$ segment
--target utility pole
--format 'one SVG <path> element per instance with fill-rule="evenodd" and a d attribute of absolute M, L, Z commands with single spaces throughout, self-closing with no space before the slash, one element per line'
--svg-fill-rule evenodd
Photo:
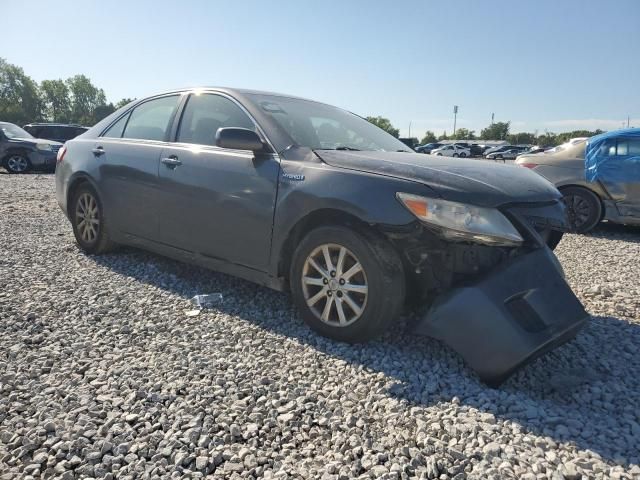
<path fill-rule="evenodd" d="M 629 128 L 630 124 L 630 117 L 628 114 L 627 123 L 627 128 Z"/>
<path fill-rule="evenodd" d="M 411 138 L 411 126 L 412 122 L 410 120 L 409 125 L 409 131 L 408 138 Z"/>
<path fill-rule="evenodd" d="M 455 136 L 456 130 L 456 126 L 458 109 L 458 105 L 454 105 L 454 111 L 453 109 L 454 117 L 453 136 Z"/>
<path fill-rule="evenodd" d="M 495 124 L 494 123 L 494 115 L 495 115 L 492 111 L 491 118 L 491 125 Z"/>

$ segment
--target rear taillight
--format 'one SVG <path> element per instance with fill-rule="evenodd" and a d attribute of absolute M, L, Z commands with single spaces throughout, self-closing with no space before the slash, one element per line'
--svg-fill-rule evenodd
<path fill-rule="evenodd" d="M 518 161 L 517 165 L 528 168 L 532 169 L 538 166 L 539 165 L 535 163 L 519 162 Z"/>
<path fill-rule="evenodd" d="M 57 164 L 63 163 L 62 162 L 67 151 L 66 146 L 62 146 L 59 150 L 57 154 L 56 163 L 57 161 Z"/>

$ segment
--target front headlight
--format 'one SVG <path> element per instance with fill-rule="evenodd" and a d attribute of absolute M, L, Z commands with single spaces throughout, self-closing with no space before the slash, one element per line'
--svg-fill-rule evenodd
<path fill-rule="evenodd" d="M 444 238 L 461 241 L 465 240 L 490 245 L 518 246 L 523 242 L 523 238 L 508 219 L 496 209 L 480 207 L 438 199 L 434 199 L 405 193 L 397 192 L 397 197 L 407 209 L 422 221 L 430 225 L 438 227 Z"/>
<path fill-rule="evenodd" d="M 43 151 L 52 151 L 51 145 L 47 143 L 40 143 L 36 144 L 36 146 L 37 149 Z"/>

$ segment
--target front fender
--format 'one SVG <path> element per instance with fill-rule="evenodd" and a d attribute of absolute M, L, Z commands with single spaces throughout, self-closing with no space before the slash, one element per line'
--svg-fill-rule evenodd
<path fill-rule="evenodd" d="M 288 160 L 283 158 L 281 168 L 274 220 L 270 267 L 270 273 L 275 276 L 278 274 L 278 264 L 285 242 L 297 224 L 306 217 L 320 210 L 335 210 L 350 215 L 369 225 L 404 226 L 414 223 L 416 219 L 396 198 L 397 191 L 432 197 L 438 197 L 436 192 L 422 184 L 392 177 L 367 173 L 330 166 L 320 161 L 310 161 Z"/>

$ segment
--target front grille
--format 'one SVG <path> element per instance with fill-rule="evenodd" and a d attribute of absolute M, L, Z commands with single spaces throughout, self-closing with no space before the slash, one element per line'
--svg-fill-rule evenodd
<path fill-rule="evenodd" d="M 63 146 L 59 145 L 51 145 L 51 148 L 54 153 L 57 153 L 60 149 Z"/>

